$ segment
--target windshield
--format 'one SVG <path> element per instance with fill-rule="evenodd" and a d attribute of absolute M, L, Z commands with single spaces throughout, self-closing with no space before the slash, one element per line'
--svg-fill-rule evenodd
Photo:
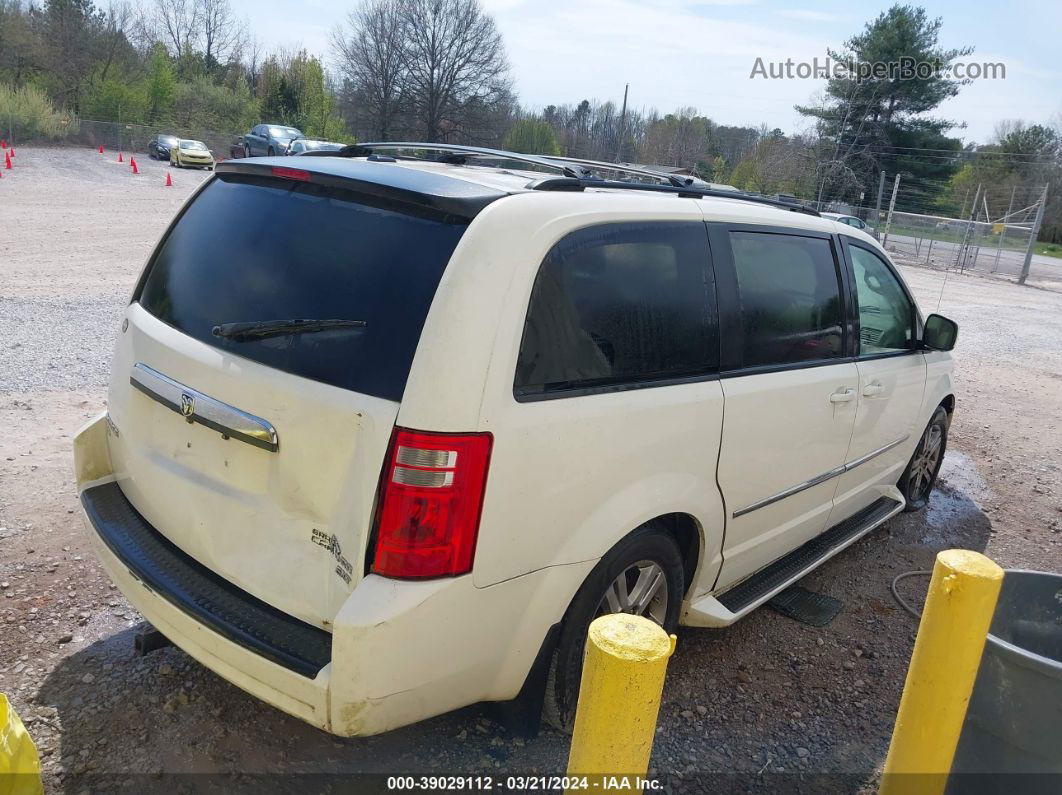
<path fill-rule="evenodd" d="M 159 142 L 168 145 L 173 145 L 177 143 L 178 139 L 174 136 L 159 136 Z"/>
<path fill-rule="evenodd" d="M 269 130 L 270 136 L 274 138 L 292 138 L 302 135 L 297 129 L 285 127 L 270 127 Z"/>
<path fill-rule="evenodd" d="M 179 148 L 190 150 L 206 150 L 207 148 L 203 143 L 198 141 L 182 140 Z"/>
<path fill-rule="evenodd" d="M 385 399 L 400 400 L 429 307 L 443 272 L 467 224 L 385 203 L 355 193 L 316 184 L 225 174 L 214 179 L 195 199 L 170 230 L 145 273 L 136 300 L 155 317 L 209 346 L 300 376 Z M 229 338 L 213 334 L 216 325 L 322 318 L 335 327 L 304 334 L 297 333 Z M 338 326 L 332 321 L 358 321 Z"/>
<path fill-rule="evenodd" d="M 306 150 L 314 150 L 337 151 L 343 148 L 342 144 L 320 141 L 305 141 L 304 144 Z"/>

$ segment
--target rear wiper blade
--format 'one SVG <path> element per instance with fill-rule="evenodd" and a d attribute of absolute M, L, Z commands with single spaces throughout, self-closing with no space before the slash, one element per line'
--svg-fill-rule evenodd
<path fill-rule="evenodd" d="M 235 340 L 259 339 L 274 336 L 311 333 L 346 328 L 363 328 L 367 326 L 366 321 L 360 320 L 325 319 L 294 319 L 290 320 L 257 321 L 224 323 L 213 327 L 212 334 L 217 337 Z"/>

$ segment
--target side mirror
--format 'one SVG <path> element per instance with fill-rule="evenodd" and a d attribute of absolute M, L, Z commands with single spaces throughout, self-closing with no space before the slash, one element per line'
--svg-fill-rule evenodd
<path fill-rule="evenodd" d="M 926 348 L 938 351 L 949 351 L 953 349 L 957 341 L 958 325 L 953 321 L 938 314 L 931 314 L 926 320 L 923 332 L 922 342 Z"/>

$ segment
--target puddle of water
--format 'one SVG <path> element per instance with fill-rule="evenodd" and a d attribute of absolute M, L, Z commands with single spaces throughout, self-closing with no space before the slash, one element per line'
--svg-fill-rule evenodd
<path fill-rule="evenodd" d="M 972 460 L 964 453 L 954 450 L 948 450 L 940 470 L 938 482 L 925 513 L 926 534 L 922 541 L 929 543 L 948 543 L 954 535 L 954 529 L 968 519 L 981 513 L 979 503 L 991 498 L 991 492 Z"/>

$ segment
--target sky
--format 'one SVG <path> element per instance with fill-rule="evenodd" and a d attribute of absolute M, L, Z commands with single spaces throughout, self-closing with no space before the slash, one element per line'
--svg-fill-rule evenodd
<path fill-rule="evenodd" d="M 788 133 L 806 131 L 810 123 L 793 110 L 793 105 L 814 103 L 824 84 L 824 79 L 769 79 L 750 77 L 759 57 L 766 67 L 770 62 L 825 60 L 827 47 L 835 49 L 891 4 L 886 2 L 746 0 L 481 0 L 503 35 L 521 104 L 534 109 L 588 99 L 621 101 L 628 82 L 630 107 L 668 111 L 689 105 L 721 124 L 778 127 Z M 1005 64 L 1006 78 L 976 80 L 938 108 L 936 116 L 967 125 L 951 132 L 969 142 L 986 143 L 1000 120 L 1019 118 L 1043 124 L 1062 119 L 1062 67 L 1057 58 L 1062 20 L 1062 2 L 1011 0 L 1007 3 L 949 0 L 922 3 L 930 15 L 942 17 L 941 44 L 946 47 L 974 46 L 974 53 L 963 60 Z M 265 47 L 303 47 L 331 64 L 330 33 L 355 3 L 330 0 L 230 0 Z"/>

